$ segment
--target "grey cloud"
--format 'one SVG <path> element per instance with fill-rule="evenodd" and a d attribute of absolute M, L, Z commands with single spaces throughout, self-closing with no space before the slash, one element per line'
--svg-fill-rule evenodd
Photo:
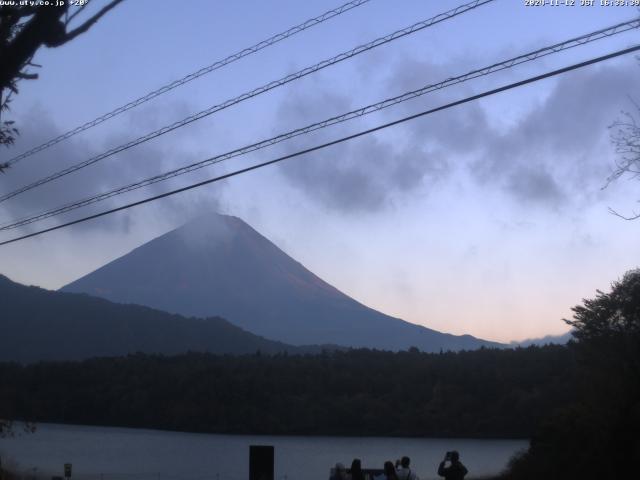
<path fill-rule="evenodd" d="M 607 127 L 629 100 L 625 97 L 638 88 L 639 83 L 632 80 L 640 71 L 630 58 L 617 64 L 598 66 L 559 77 L 555 84 L 548 81 L 527 88 L 551 88 L 550 94 L 505 133 L 492 128 L 481 104 L 475 102 L 434 114 L 407 126 L 416 146 L 425 145 L 440 148 L 447 162 L 457 162 L 467 154 L 470 158 L 467 164 L 472 176 L 481 184 L 500 188 L 518 202 L 557 208 L 569 202 L 593 197 L 601 186 L 610 166 L 607 155 L 608 135 Z M 466 70 L 458 64 L 439 66 L 407 60 L 398 65 L 391 79 L 392 85 L 401 85 L 406 91 Z M 443 104 L 455 98 L 461 98 L 471 93 L 467 85 L 460 88 L 448 89 L 430 94 L 417 102 L 421 108 Z M 411 112 L 419 109 L 416 104 L 407 103 L 405 111 Z M 513 91 L 506 95 L 518 95 Z"/>
<path fill-rule="evenodd" d="M 96 164 L 15 197 L 3 203 L 0 224 L 37 213 L 139 180 L 173 167 L 195 160 L 193 155 L 182 152 L 171 141 L 157 142 L 151 141 L 106 159 Z M 113 146 L 123 143 L 149 130 L 149 125 L 157 123 L 157 118 L 146 120 L 142 111 L 108 134 L 104 143 L 92 144 L 82 136 L 74 137 L 36 155 L 26 158 L 12 167 L 6 174 L 0 177 L 0 192 L 7 193 L 65 167 L 82 161 Z M 21 132 L 14 147 L 0 152 L 0 162 L 62 133 L 48 112 L 32 110 L 28 114 L 16 119 Z M 217 208 L 219 188 L 181 198 L 174 197 L 162 200 L 144 211 L 150 215 L 184 221 L 184 211 L 203 211 L 206 204 L 210 210 Z M 116 197 L 50 220 L 36 223 L 22 229 L 24 233 L 89 214 L 96 213 L 132 200 L 142 198 L 168 190 L 170 186 L 182 185 L 183 179 L 155 184 L 131 194 Z M 134 210 L 120 212 L 97 220 L 75 226 L 74 229 L 87 230 L 97 229 L 127 232 L 131 226 Z M 159 113 L 149 110 L 148 116 L 155 117 Z M 4 233 L 8 237 L 13 235 Z"/>
<path fill-rule="evenodd" d="M 565 194 L 561 188 L 550 173 L 543 170 L 530 169 L 526 167 L 521 167 L 517 171 L 513 171 L 508 177 L 505 182 L 507 190 L 514 197 L 523 203 L 545 204 L 553 207 L 561 205 L 566 199 Z"/>
<path fill-rule="evenodd" d="M 521 134 L 534 141 L 541 140 L 554 150 L 564 153 L 582 153 L 592 148 L 606 133 L 607 127 L 627 101 L 626 96 L 633 89 L 637 90 L 631 79 L 638 76 L 637 66 L 629 64 L 614 66 L 603 66 L 568 74 L 560 78 L 548 99 L 528 116 L 519 129 Z"/>
<path fill-rule="evenodd" d="M 447 165 L 438 149 L 414 142 L 407 147 L 397 147 L 388 140 L 372 135 L 328 148 L 312 154 L 305 158 L 283 164 L 280 169 L 285 178 L 309 196 L 329 208 L 346 212 L 357 212 L 374 211 L 390 206 L 395 196 L 414 190 L 425 183 L 435 182 L 447 173 Z M 311 95 L 297 91 L 288 97 L 279 110 L 279 131 L 306 124 L 343 112 L 355 107 L 348 98 L 322 91 Z M 313 143 L 305 143 L 302 139 L 289 143 L 286 151 L 292 151 L 342 136 L 354 130 L 344 126 L 340 128 L 333 128 L 331 135 L 324 132 L 314 135 Z"/>
<path fill-rule="evenodd" d="M 366 211 L 377 210 L 389 205 L 394 194 L 414 189 L 421 184 L 426 175 L 437 176 L 441 167 L 439 157 L 419 151 L 411 152 L 407 151 L 395 152 L 390 145 L 373 138 L 368 138 L 349 145 L 325 150 L 299 162 L 294 162 L 281 168 L 284 175 L 300 188 L 330 208 L 348 211 Z"/>
<path fill-rule="evenodd" d="M 315 154 L 310 158 L 285 165 L 281 170 L 289 181 L 312 198 L 333 209 L 347 211 L 374 211 L 392 204 L 394 198 L 433 184 L 450 175 L 453 163 L 459 163 L 461 157 L 484 150 L 487 137 L 497 135 L 491 129 L 486 113 L 479 104 L 473 103 L 415 120 L 393 130 L 384 138 L 372 136 Z M 280 106 L 278 132 L 360 107 L 362 103 L 354 104 L 349 98 L 330 92 L 318 82 L 312 94 L 295 90 Z M 391 72 L 385 80 L 384 95 L 389 97 L 435 83 L 467 69 L 462 60 L 450 65 L 437 65 L 402 57 L 386 63 Z M 459 86 L 453 91 L 444 89 L 384 111 L 383 115 L 393 119 L 446 103 L 471 93 L 469 86 Z M 317 135 L 313 144 L 362 128 L 345 125 L 330 136 L 323 132 Z M 300 148 L 310 145 L 297 141 L 293 145 Z M 366 69 L 361 69 L 361 74 L 366 74 Z M 382 123 L 379 116 L 375 123 Z M 394 136 L 403 139 L 396 142 Z M 366 82 L 364 77 L 358 81 Z"/>
<path fill-rule="evenodd" d="M 634 87 L 629 79 L 638 73 L 633 65 L 626 63 L 613 66 L 604 66 L 578 72 L 560 78 L 545 101 L 534 109 L 506 134 L 488 136 L 485 154 L 473 164 L 473 171 L 478 181 L 498 183 L 520 200 L 547 203 L 557 205 L 570 199 L 585 198 L 600 188 L 610 167 L 606 146 L 608 142 L 608 126 L 626 102 L 626 95 Z"/>
<path fill-rule="evenodd" d="M 418 119 L 407 124 L 406 128 L 414 138 L 415 142 L 436 145 L 451 156 L 470 152 L 482 148 L 488 135 L 493 135 L 485 112 L 477 101 L 468 104 L 441 111 Z M 421 88 L 427 85 L 432 85 L 469 70 L 470 59 L 461 59 L 444 65 L 427 63 L 405 58 L 396 65 L 394 73 L 388 80 L 387 90 L 392 91 L 395 95 Z M 434 91 L 416 99 L 403 104 L 400 108 L 408 114 L 443 105 L 475 93 L 468 85 L 461 84 L 454 87 Z M 397 112 L 391 115 L 397 116 Z"/>

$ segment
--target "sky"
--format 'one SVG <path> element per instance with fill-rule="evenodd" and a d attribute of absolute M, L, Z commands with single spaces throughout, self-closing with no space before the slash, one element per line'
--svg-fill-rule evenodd
<path fill-rule="evenodd" d="M 0 247 L 0 273 L 22 283 L 56 289 L 203 213 L 218 212 L 240 217 L 320 277 L 357 300 L 379 311 L 441 331 L 504 342 L 564 333 L 573 307 L 638 265 L 640 221 L 625 221 L 609 212 L 632 213 L 640 196 L 638 181 L 625 177 L 603 188 L 616 160 L 607 128 L 640 97 L 640 60 L 629 55 L 443 111 L 346 143 L 94 221 Z M 0 224 L 101 192 L 430 84 L 639 16 L 638 8 L 610 6 L 527 6 L 521 0 L 498 0 L 237 105 L 0 204 Z M 244 0 L 234 2 L 126 0 L 84 35 L 60 48 L 40 50 L 34 59 L 40 79 L 21 82 L 8 115 L 21 131 L 14 146 L 0 151 L 0 162 L 215 61 L 340 5 L 340 1 Z M 458 6 L 462 1 L 372 0 L 362 6 L 181 87 L 19 163 L 0 178 L 2 194 L 182 118 L 382 36 Z M 0 233 L 1 240 L 159 193 L 350 134 L 518 80 L 634 45 L 639 38 L 637 29 L 427 95 L 376 113 L 16 231 Z M 88 9 L 98 9 L 104 2 L 93 0 Z"/>

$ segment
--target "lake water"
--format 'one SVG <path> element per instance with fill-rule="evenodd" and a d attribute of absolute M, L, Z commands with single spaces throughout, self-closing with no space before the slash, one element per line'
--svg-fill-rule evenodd
<path fill-rule="evenodd" d="M 248 480 L 249 445 L 273 445 L 275 449 L 275 474 L 277 480 L 328 480 L 329 468 L 339 461 L 349 466 L 353 458 L 361 458 L 365 468 L 381 468 L 384 462 L 406 455 L 412 459 L 412 468 L 422 480 L 435 479 L 437 467 L 447 450 L 459 450 L 462 461 L 470 471 L 468 478 L 475 478 L 498 473 L 514 453 L 527 447 L 526 440 L 427 439 L 395 438 L 261 436 L 198 434 L 135 429 L 39 424 L 35 434 L 19 434 L 12 438 L 0 439 L 0 454 L 3 464 L 17 463 L 20 470 L 34 472 L 45 478 L 55 475 L 63 475 L 63 463 L 73 463 L 73 479 L 84 480 L 100 479 L 109 480 Z"/>

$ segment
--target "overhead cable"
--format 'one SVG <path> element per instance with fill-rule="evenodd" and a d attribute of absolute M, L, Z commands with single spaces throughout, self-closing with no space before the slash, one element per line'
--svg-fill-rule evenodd
<path fill-rule="evenodd" d="M 424 29 L 467 12 L 480 6 L 490 3 L 496 0 L 474 0 L 474 1 L 457 7 L 448 11 L 357 47 L 277 80 L 268 83 L 262 86 L 219 104 L 210 107 L 188 117 L 109 150 L 105 152 L 52 174 L 4 195 L 0 196 L 0 203 L 13 197 L 94 164 L 104 159 L 187 125 L 244 101 L 294 81 L 375 48 Z"/>
<path fill-rule="evenodd" d="M 149 101 L 161 95 L 243 58 L 260 51 L 279 42 L 364 4 L 371 0 L 353 0 L 293 27 L 285 31 L 272 36 L 252 46 L 248 47 L 225 58 L 162 86 L 155 90 L 86 123 L 64 133 L 44 143 L 10 159 L 5 163 L 10 166 L 25 158 L 29 157 L 69 138 Z"/>
<path fill-rule="evenodd" d="M 640 28 L 640 19 L 633 19 L 549 46 L 508 59 L 455 77 L 451 77 L 438 83 L 430 84 L 409 92 L 372 104 L 293 130 L 278 135 L 198 162 L 175 169 L 99 194 L 54 208 L 44 212 L 26 217 L 0 226 L 0 231 L 13 229 L 71 211 L 86 206 L 178 176 L 277 144 L 295 137 L 364 116 L 441 89 L 500 71 L 556 53 L 636 28 Z"/>
<path fill-rule="evenodd" d="M 614 58 L 639 51 L 640 45 L 631 47 L 585 61 L 512 83 L 427 110 L 350 135 L 270 160 L 167 192 L 91 215 L 58 225 L 0 242 L 0 247 L 9 244 L 81 223 L 151 202 L 229 178 L 297 157 L 335 145 L 342 143 L 415 119 L 502 92 L 516 88 L 564 73 L 602 62 Z"/>

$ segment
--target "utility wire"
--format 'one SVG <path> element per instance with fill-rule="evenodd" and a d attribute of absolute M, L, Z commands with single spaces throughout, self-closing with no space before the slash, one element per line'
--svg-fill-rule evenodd
<path fill-rule="evenodd" d="M 209 166 L 217 163 L 271 146 L 289 139 L 376 112 L 434 91 L 513 67 L 555 53 L 628 31 L 640 27 L 640 18 L 632 20 L 605 28 L 518 56 L 433 84 L 363 107 L 264 140 L 185 166 L 159 174 L 125 186 L 71 203 L 37 214 L 1 225 L 0 230 L 10 230 L 77 209 L 122 194 Z"/>
<path fill-rule="evenodd" d="M 512 83 L 427 110 L 347 136 L 254 165 L 154 196 L 65 223 L 8 240 L 0 242 L 0 247 L 5 245 L 84 222 L 161 199 L 167 197 L 242 174 L 335 145 L 431 114 L 499 93 L 529 84 L 567 72 L 595 64 L 640 50 L 640 44 L 585 61 Z"/>
<path fill-rule="evenodd" d="M 91 165 L 101 160 L 177 129 L 244 101 L 343 61 L 375 48 L 424 29 L 441 22 L 452 18 L 495 0 L 475 0 L 440 14 L 357 47 L 277 80 L 273 81 L 246 93 L 213 106 L 183 119 L 170 125 L 166 126 L 79 163 L 52 174 L 0 197 L 1 203 L 15 196 Z"/>
<path fill-rule="evenodd" d="M 100 124 L 112 118 L 136 107 L 189 82 L 266 48 L 355 8 L 369 2 L 371 0 L 353 0 L 313 18 L 309 19 L 302 23 L 231 55 L 199 70 L 167 84 L 151 92 L 67 132 L 8 160 L 6 164 L 10 166 L 29 156 L 33 155 L 73 136 Z"/>

